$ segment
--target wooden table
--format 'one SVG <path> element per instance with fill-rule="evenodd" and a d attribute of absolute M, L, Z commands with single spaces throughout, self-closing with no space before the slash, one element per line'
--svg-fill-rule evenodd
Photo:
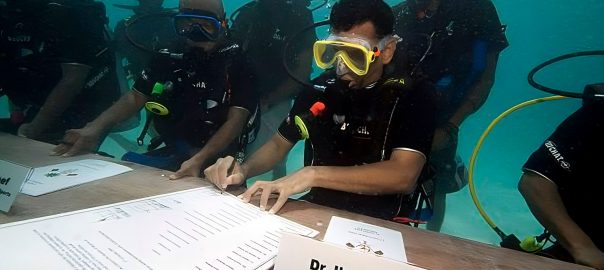
<path fill-rule="evenodd" d="M 0 224 L 71 211 L 166 193 L 189 189 L 208 185 L 207 182 L 194 178 L 189 178 L 173 181 L 166 179 L 170 172 L 126 162 L 118 161 L 95 155 L 87 155 L 69 158 L 49 156 L 52 145 L 0 133 L 0 158 L 32 167 L 44 166 L 86 158 L 92 158 L 109 160 L 131 167 L 134 171 L 37 197 L 19 194 L 9 214 L 0 213 Z M 402 233 L 409 262 L 413 263 L 428 269 L 591 269 L 585 267 L 516 251 L 415 228 L 387 221 L 325 207 L 301 201 L 286 202 L 279 215 L 319 231 L 319 240 L 323 237 L 332 215 L 356 220 L 396 230 Z"/>

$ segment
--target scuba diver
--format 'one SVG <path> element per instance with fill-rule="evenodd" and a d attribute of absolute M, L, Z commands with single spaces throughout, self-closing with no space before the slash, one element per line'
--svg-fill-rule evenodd
<path fill-rule="evenodd" d="M 65 143 L 55 148 L 55 154 L 68 156 L 88 152 L 97 148 L 108 129 L 136 113 L 143 107 L 153 113 L 152 120 L 161 139 L 153 139 L 150 151 L 144 154 L 128 152 L 121 159 L 176 172 L 169 177 L 175 179 L 187 176 L 199 176 L 200 171 L 207 163 L 212 164 L 217 156 L 227 154 L 234 155 L 245 149 L 247 124 L 252 123 L 257 109 L 257 101 L 251 81 L 245 55 L 241 51 L 241 47 L 227 38 L 227 26 L 222 2 L 218 0 L 180 0 L 179 11 L 173 17 L 175 31 L 186 39 L 185 53 L 160 53 L 140 75 L 134 84 L 133 89 L 99 117 L 81 129 L 67 131 L 64 138 Z M 166 146 L 155 149 L 163 142 Z"/>
<path fill-rule="evenodd" d="M 117 74 L 120 85 L 121 94 L 127 93 L 137 77 L 145 67 L 149 66 L 151 60 L 157 51 L 164 49 L 168 49 L 179 45 L 175 41 L 179 40 L 177 35 L 174 30 L 172 18 L 166 15 L 174 11 L 163 7 L 164 0 L 138 0 L 138 5 L 133 6 L 120 4 L 114 4 L 115 7 L 132 11 L 134 14 L 127 18 L 118 21 L 114 29 L 113 38 L 113 44 L 115 49 L 116 65 Z M 118 133 L 113 133 L 108 136 L 118 143 L 122 148 L 133 151 L 142 146 L 129 141 L 125 137 Z M 120 131 L 129 130 L 138 127 L 141 119 L 141 114 L 137 114 L 128 120 L 121 123 L 116 129 Z M 148 128 L 149 135 L 154 137 L 158 135 L 154 128 Z M 132 43 L 131 39 L 146 48 L 146 51 L 139 48 Z M 153 117 L 147 112 L 147 117 Z M 167 14 L 160 17 L 161 14 Z"/>
<path fill-rule="evenodd" d="M 604 56 L 604 50 L 582 51 L 561 55 L 546 61 L 533 68 L 528 75 L 528 82 L 532 87 L 552 95 L 525 101 L 513 106 L 502 113 L 491 122 L 479 138 L 470 158 L 468 184 L 471 197 L 479 213 L 485 221 L 501 239 L 500 245 L 503 247 L 585 265 L 604 270 L 602 220 L 593 217 L 593 209 L 585 206 L 601 206 L 597 197 L 602 186 L 598 180 L 599 166 L 603 160 L 600 154 L 604 149 L 600 141 L 604 133 L 604 83 L 589 84 L 585 86 L 583 93 L 577 93 L 573 91 L 556 89 L 542 85 L 535 80 L 536 73 L 553 64 L 567 59 L 590 56 Z M 533 214 L 545 229 L 541 235 L 524 237 L 521 241 L 515 234 L 506 234 L 486 212 L 478 198 L 474 177 L 474 170 L 479 152 L 486 138 L 496 125 L 512 113 L 529 106 L 548 101 L 562 100 L 571 98 L 582 98 L 582 106 L 563 121 L 551 135 L 532 154 L 523 166 L 523 171 L 518 188 Z M 548 241 L 554 244 L 547 247 Z"/>
<path fill-rule="evenodd" d="M 259 130 L 255 139 L 248 147 L 248 151 L 253 152 L 259 148 L 271 138 L 291 108 L 292 101 L 303 87 L 289 77 L 283 65 L 283 51 L 286 39 L 299 32 L 302 28 L 313 24 L 312 12 L 307 7 L 311 1 L 303 0 L 288 1 L 284 0 L 259 0 L 250 2 L 234 12 L 237 16 L 233 18 L 233 23 L 230 29 L 231 37 L 242 45 L 250 60 L 250 65 L 256 81 L 257 91 L 260 95 L 261 119 Z M 312 45 L 316 38 L 315 31 L 305 31 L 296 38 L 295 46 L 286 52 L 288 64 L 298 78 L 303 78 L 308 82 L 312 69 Z M 285 176 L 287 156 L 273 170 L 273 180 Z"/>
<path fill-rule="evenodd" d="M 392 8 L 396 19 L 394 32 L 404 38 L 395 57 L 396 72 L 402 71 L 414 77 L 424 77 L 435 83 L 441 111 L 438 117 L 438 127 L 434 136 L 431 158 L 429 162 L 430 176 L 424 185 L 431 198 L 432 214 L 427 225 L 427 230 L 440 231 L 444 218 L 446 206 L 446 194 L 458 191 L 467 184 L 467 171 L 457 151 L 459 128 L 467 117 L 478 111 L 485 102 L 494 84 L 496 68 L 500 52 L 509 46 L 493 3 L 488 0 L 408 0 Z"/>
<path fill-rule="evenodd" d="M 107 33 L 107 21 L 104 3 L 95 1 L 55 0 L 9 0 L 0 2 L 0 96 L 7 95 L 11 109 L 11 119 L 0 119 L 0 130 L 13 133 L 28 138 L 57 144 L 66 130 L 80 127 L 92 120 L 119 98 L 119 91 L 115 71 L 114 56 Z"/>
<path fill-rule="evenodd" d="M 604 269 L 604 223 L 601 218 L 594 217 L 594 210 L 588 206 L 595 207 L 602 204 L 599 198 L 602 188 L 600 167 L 604 162 L 604 145 L 601 141 L 604 135 L 604 83 L 586 86 L 585 92 L 599 93 L 600 99 L 584 99 L 581 107 L 559 125 L 555 131 L 540 145 L 523 166 L 523 174 L 518 186 L 531 211 L 538 220 L 557 240 L 553 245 L 542 250 L 538 254 L 566 261 L 585 265 L 599 269 Z M 587 93 L 585 96 L 594 96 Z"/>
<path fill-rule="evenodd" d="M 416 208 L 417 182 L 427 161 L 436 123 L 437 108 L 432 84 L 420 80 L 413 82 L 404 78 L 386 76 L 382 69 L 392 60 L 398 39 L 393 32 L 394 19 L 390 6 L 381 0 L 341 0 L 332 7 L 330 18 L 330 35 L 327 39 L 315 42 L 313 47 L 314 59 L 318 66 L 327 70 L 311 82 L 321 91 L 306 87 L 297 97 L 288 117 L 282 123 L 277 133 L 265 144 L 241 164 L 231 157 L 222 158 L 204 171 L 206 178 L 220 187 L 241 184 L 248 178 L 269 170 L 287 154 L 299 140 L 306 140 L 305 167 L 294 173 L 271 182 L 258 181 L 241 196 L 247 202 L 257 193 L 261 192 L 260 207 L 273 213 L 278 211 L 291 195 L 309 190 L 301 199 L 327 206 L 389 220 L 399 216 L 405 216 Z M 269 194 L 279 193 L 278 201 L 272 206 L 267 205 Z"/>

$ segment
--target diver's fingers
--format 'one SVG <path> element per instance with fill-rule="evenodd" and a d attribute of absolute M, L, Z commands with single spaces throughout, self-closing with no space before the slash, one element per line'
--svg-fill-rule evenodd
<path fill-rule="evenodd" d="M 227 156 L 223 158 L 217 163 L 217 167 L 216 176 L 218 181 L 217 185 L 222 186 L 226 184 L 226 180 L 229 175 L 228 174 L 229 169 L 234 161 L 234 158 L 231 156 Z"/>
<path fill-rule="evenodd" d="M 216 162 L 215 164 L 208 166 L 204 171 L 204 173 L 206 181 L 208 181 L 214 184 L 218 184 L 215 182 L 215 178 L 212 175 L 212 174 L 216 169 Z"/>
<path fill-rule="evenodd" d="M 271 194 L 273 193 L 274 185 L 275 184 L 268 182 L 264 182 L 266 183 L 262 184 L 262 192 L 261 194 L 259 206 L 262 211 L 266 210 L 268 202 L 269 199 Z"/>
<path fill-rule="evenodd" d="M 92 152 L 92 150 L 87 148 L 84 144 L 83 140 L 77 140 L 73 146 L 65 153 L 61 156 L 65 157 L 69 157 L 86 153 Z"/>
<path fill-rule="evenodd" d="M 68 151 L 72 147 L 69 145 L 63 144 L 59 144 L 51 151 L 50 155 L 57 156 L 58 156 L 62 155 Z"/>
<path fill-rule="evenodd" d="M 184 177 L 188 175 L 188 173 L 185 169 L 184 171 L 182 168 L 178 170 L 178 171 L 171 175 L 169 177 L 170 180 L 176 180 Z"/>
<path fill-rule="evenodd" d="M 221 162 L 223 158 L 218 158 L 215 163 L 208 167 L 204 170 L 204 173 L 206 180 L 214 184 L 214 185 L 218 185 L 218 180 L 219 182 L 217 170 L 220 162 Z"/>
<path fill-rule="evenodd" d="M 257 181 L 249 188 L 242 194 L 238 196 L 245 202 L 249 202 L 251 199 L 251 197 L 255 195 L 258 191 L 262 189 L 262 182 L 265 182 L 263 181 Z"/>
<path fill-rule="evenodd" d="M 245 176 L 243 175 L 244 174 L 240 172 L 238 173 L 232 174 L 226 178 L 222 187 L 223 188 L 227 188 L 228 185 L 238 185 L 245 181 Z"/>
<path fill-rule="evenodd" d="M 278 212 L 287 201 L 288 200 L 288 196 L 286 194 L 280 193 L 278 199 L 270 210 L 269 213 L 273 214 Z"/>

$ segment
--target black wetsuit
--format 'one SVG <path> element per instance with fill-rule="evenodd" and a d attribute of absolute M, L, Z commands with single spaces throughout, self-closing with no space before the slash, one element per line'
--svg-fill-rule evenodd
<path fill-rule="evenodd" d="M 322 117 L 310 121 L 309 128 L 310 138 L 306 143 L 305 165 L 330 166 L 355 166 L 388 160 L 393 150 L 412 151 L 428 156 L 435 128 L 436 106 L 432 84 L 424 82 L 398 84 L 381 80 L 374 86 L 368 89 L 351 90 L 336 80 L 334 72 L 327 72 L 314 80 L 315 84 L 327 87 L 326 91 L 305 90 L 297 98 L 287 120 L 283 122 L 278 133 L 293 144 L 301 138 L 297 129 L 293 123 L 292 117 L 306 112 L 318 100 L 324 102 L 327 107 Z M 319 204 L 389 220 L 398 215 L 407 216 L 415 206 L 415 202 L 407 201 L 412 197 L 399 194 L 374 196 L 356 194 L 314 187 L 303 199 Z M 344 116 L 345 121 L 336 123 L 333 119 L 334 115 Z"/>
<path fill-rule="evenodd" d="M 159 56 L 151 62 L 150 66 L 144 69 L 132 88 L 146 96 L 152 101 L 157 102 L 169 108 L 169 115 L 152 115 L 156 129 L 169 149 L 160 149 L 160 156 L 173 156 L 174 158 L 165 166 L 158 164 L 153 166 L 173 170 L 178 168 L 181 162 L 187 159 L 200 148 L 204 146 L 227 119 L 229 108 L 236 107 L 249 111 L 251 115 L 255 114 L 257 106 L 257 97 L 252 86 L 246 59 L 238 44 L 232 43 L 222 47 L 210 55 L 192 52 L 185 54 L 185 60 L 173 59 L 169 57 Z M 171 90 L 167 88 L 159 98 L 153 96 L 152 92 L 156 83 L 167 85 L 172 85 Z M 239 142 L 233 142 L 225 154 L 234 155 L 239 148 Z"/>
<path fill-rule="evenodd" d="M 46 4 L 33 8 L 9 6 L 0 7 L 0 95 L 6 94 L 12 103 L 25 110 L 25 122 L 31 122 L 53 89 L 62 78 L 62 64 L 83 65 L 91 68 L 83 89 L 61 116 L 59 121 L 45 133 L 54 134 L 57 139 L 62 137 L 65 130 L 82 127 L 97 116 L 119 98 L 119 91 L 115 74 L 114 55 L 108 43 L 104 28 L 106 20 L 104 6 L 101 2 L 83 1 L 73 4 L 76 1 L 53 1 L 53 4 Z"/>
<path fill-rule="evenodd" d="M 604 145 L 602 141 L 604 137 L 604 102 L 598 105 L 583 106 L 561 123 L 553 133 L 530 157 L 523 167 L 523 171 L 535 173 L 542 176 L 556 184 L 559 194 L 570 217 L 592 240 L 600 250 L 604 250 L 604 220 L 599 216 L 601 209 L 602 201 L 600 195 L 604 186 L 602 182 L 601 167 L 604 162 Z M 561 259 L 573 262 L 572 258 L 567 252 L 557 253 L 564 250 L 559 246 L 554 246 L 549 252 Z"/>

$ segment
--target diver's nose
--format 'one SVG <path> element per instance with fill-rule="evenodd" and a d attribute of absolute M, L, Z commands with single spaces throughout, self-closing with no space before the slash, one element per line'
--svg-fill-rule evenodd
<path fill-rule="evenodd" d="M 336 73 L 338 76 L 342 76 L 351 72 L 344 62 L 339 56 L 336 61 Z"/>

